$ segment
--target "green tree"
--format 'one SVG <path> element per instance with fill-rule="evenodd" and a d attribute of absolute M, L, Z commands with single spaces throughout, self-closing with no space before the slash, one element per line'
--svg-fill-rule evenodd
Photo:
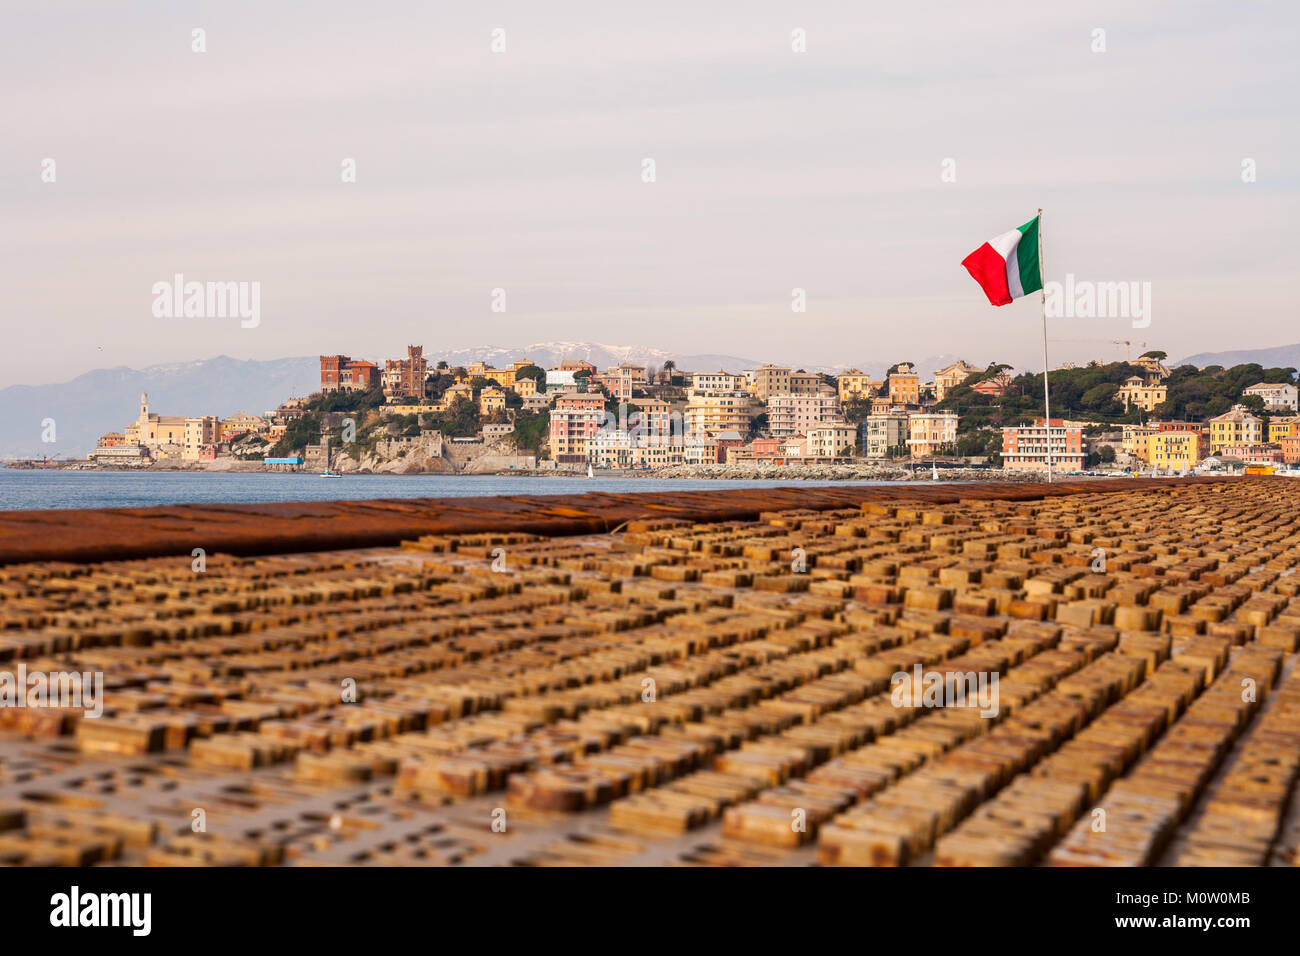
<path fill-rule="evenodd" d="M 546 384 L 546 375 L 545 370 L 534 364 L 531 364 L 520 367 L 516 372 L 516 379 L 525 378 L 534 380 L 537 384 L 538 390 L 544 389 Z"/>

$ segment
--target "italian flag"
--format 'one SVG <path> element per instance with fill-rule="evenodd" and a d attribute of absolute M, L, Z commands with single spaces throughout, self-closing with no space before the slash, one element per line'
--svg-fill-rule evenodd
<path fill-rule="evenodd" d="M 1011 303 L 1015 299 L 1043 288 L 1039 260 L 1039 219 L 1036 215 L 1030 222 L 987 241 L 963 260 L 962 264 L 983 289 L 991 304 L 999 306 Z"/>

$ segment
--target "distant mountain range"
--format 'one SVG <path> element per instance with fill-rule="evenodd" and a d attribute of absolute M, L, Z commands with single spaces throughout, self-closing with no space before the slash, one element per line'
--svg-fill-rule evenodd
<path fill-rule="evenodd" d="M 493 367 L 504 367 L 515 361 L 527 358 L 544 368 L 558 365 L 565 360 L 586 360 L 602 369 L 625 362 L 661 368 L 665 361 L 672 360 L 683 370 L 724 370 L 735 373 L 743 369 L 759 367 L 763 362 L 734 356 L 711 354 L 686 355 L 670 351 L 642 346 L 626 346 L 587 342 L 549 341 L 518 347 L 479 347 L 442 351 L 426 349 L 425 354 L 431 364 L 444 359 L 450 366 L 464 366 L 476 361 L 482 361 Z"/>
<path fill-rule="evenodd" d="M 1168 364 L 1172 367 L 1179 365 L 1192 365 L 1202 368 L 1213 365 L 1228 367 L 1245 364 L 1258 364 L 1266 368 L 1300 368 L 1300 343 L 1295 344 L 1262 349 L 1201 353 Z"/>
<path fill-rule="evenodd" d="M 276 407 L 289 397 L 308 395 L 319 387 L 319 358 L 314 356 L 263 361 L 220 358 L 134 369 L 123 367 L 91 371 L 62 384 L 38 386 L 11 386 L 0 390 L 0 458 L 83 457 L 94 447 L 99 436 L 108 431 L 119 431 L 137 418 L 140 393 L 148 392 L 151 410 L 163 415 L 213 414 L 224 417 L 240 412 L 259 414 Z M 42 440 L 45 419 L 53 419 L 56 441 L 48 444 Z"/>
<path fill-rule="evenodd" d="M 431 363 L 444 360 L 454 367 L 481 361 L 498 368 L 527 357 L 542 367 L 558 366 L 564 360 L 583 359 L 602 369 L 624 362 L 659 368 L 670 359 L 683 371 L 725 371 L 733 373 L 756 368 L 768 361 L 777 362 L 807 371 L 835 374 L 853 367 L 879 378 L 894 364 L 907 358 L 889 357 L 885 360 L 829 365 L 803 363 L 781 356 L 761 360 L 714 354 L 685 354 L 642 346 L 624 346 L 585 342 L 545 342 L 517 348 L 489 347 L 468 348 L 439 353 L 425 349 Z M 958 360 L 958 355 L 940 354 L 925 357 L 914 364 L 923 377 Z"/>
<path fill-rule="evenodd" d="M 163 415 L 211 414 L 224 417 L 240 412 L 259 414 L 275 408 L 288 398 L 307 395 L 319 389 L 319 361 L 316 355 L 264 361 L 220 358 L 136 368 L 120 367 L 87 372 L 65 383 L 39 386 L 11 386 L 0 390 L 0 459 L 54 457 L 84 457 L 104 432 L 120 431 L 137 417 L 140 393 L 148 392 L 151 410 Z M 454 367 L 480 360 L 498 368 L 525 357 L 546 368 L 568 359 L 584 359 L 603 369 L 624 362 L 660 368 L 670 359 L 683 371 L 726 371 L 734 373 L 759 367 L 764 361 L 721 354 L 682 354 L 655 348 L 584 342 L 543 342 L 521 347 L 478 347 L 441 352 L 425 349 L 431 364 L 444 360 Z M 780 356 L 767 359 L 810 371 L 834 374 L 853 367 L 880 378 L 892 363 L 910 358 L 906 355 L 879 361 L 826 366 L 791 362 Z M 928 356 L 915 363 L 923 378 L 958 359 L 955 355 Z M 44 420 L 53 418 L 56 442 L 43 442 Z"/>

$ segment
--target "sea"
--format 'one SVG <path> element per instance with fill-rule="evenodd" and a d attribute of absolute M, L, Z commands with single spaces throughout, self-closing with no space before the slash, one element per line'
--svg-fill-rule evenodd
<path fill-rule="evenodd" d="M 0 469 L 0 510 L 146 507 L 175 504 L 354 500 L 393 498 L 432 498 L 507 495 L 574 494 L 596 492 L 625 493 L 825 485 L 861 485 L 892 484 L 887 481 L 850 480 L 804 481 L 749 479 L 665 479 L 622 477 L 537 477 L 502 475 L 348 475 L 326 479 L 317 474 L 188 472 L 132 472 L 37 469 Z"/>

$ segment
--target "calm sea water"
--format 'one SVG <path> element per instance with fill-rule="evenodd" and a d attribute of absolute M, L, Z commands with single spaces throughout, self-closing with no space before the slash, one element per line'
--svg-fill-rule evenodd
<path fill-rule="evenodd" d="M 726 487 L 752 488 L 803 485 L 888 484 L 874 481 L 823 481 L 618 478 L 418 475 L 414 476 L 360 475 L 326 479 L 314 474 L 230 473 L 179 472 L 169 473 L 0 469 L 0 510 L 78 508 L 136 507 L 168 504 L 340 500 L 528 494 L 567 494 L 595 492 L 647 492 L 677 490 L 716 490 Z"/>

